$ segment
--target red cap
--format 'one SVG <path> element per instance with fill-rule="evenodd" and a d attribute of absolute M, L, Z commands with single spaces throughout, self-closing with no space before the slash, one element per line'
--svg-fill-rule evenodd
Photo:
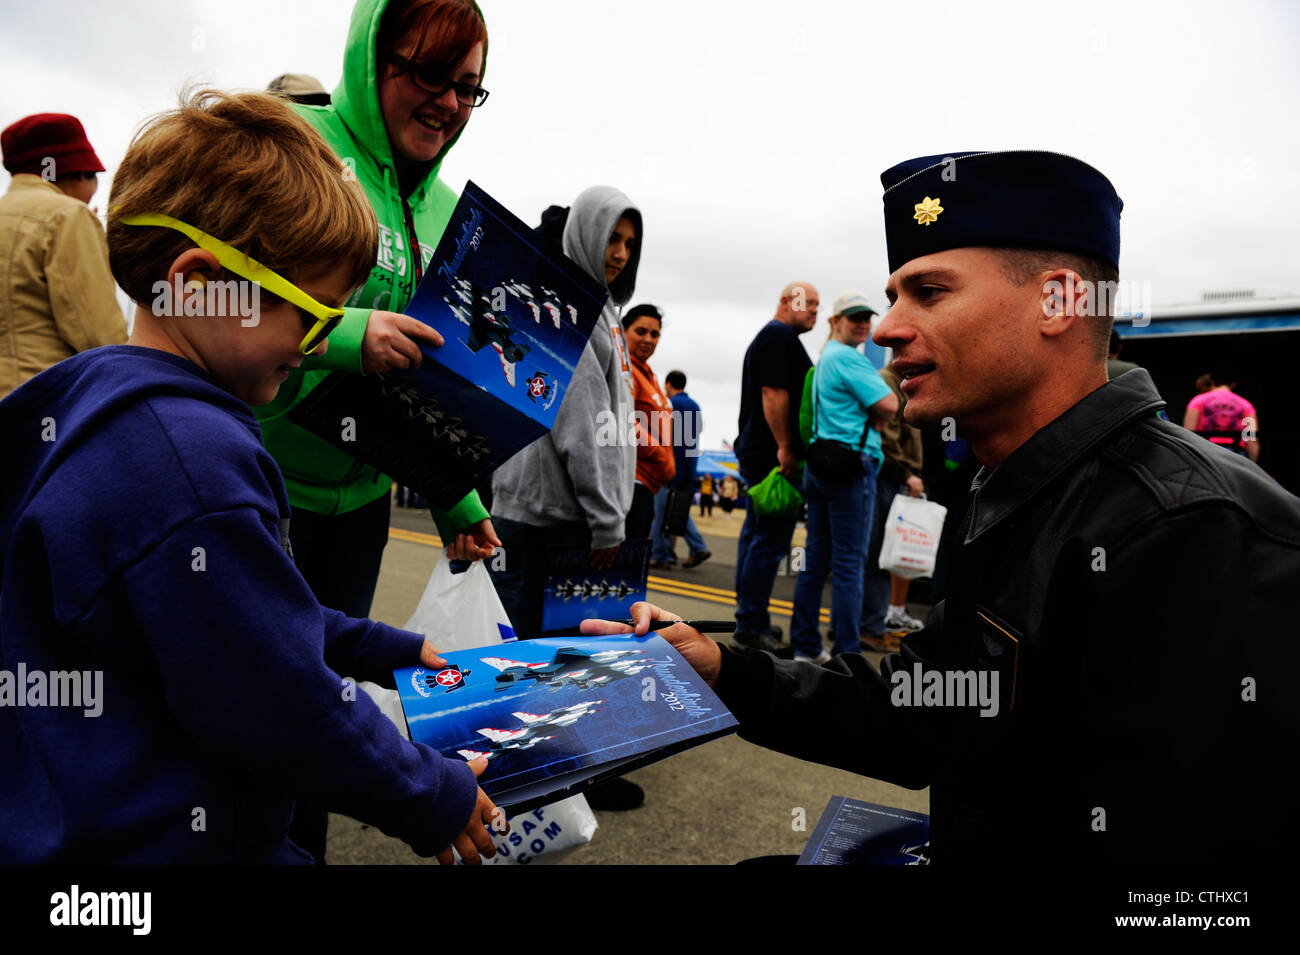
<path fill-rule="evenodd" d="M 0 150 L 3 154 L 3 165 L 11 174 L 28 173 L 40 175 L 48 168 L 47 157 L 54 160 L 52 172 L 55 179 L 62 173 L 100 172 L 106 171 L 87 138 L 83 126 L 77 118 L 68 114 L 42 113 L 20 119 L 0 133 Z"/>

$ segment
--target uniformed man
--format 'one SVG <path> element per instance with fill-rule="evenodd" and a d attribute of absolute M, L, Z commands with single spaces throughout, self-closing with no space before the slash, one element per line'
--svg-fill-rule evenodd
<path fill-rule="evenodd" d="M 1300 503 L 1257 467 L 1156 416 L 1164 404 L 1142 368 L 1108 383 L 1105 363 L 1111 323 L 1107 282 L 1118 282 L 1120 200 L 1107 178 L 1081 161 L 1055 153 L 1012 151 L 929 156 L 900 164 L 882 174 L 892 307 L 873 339 L 893 349 L 911 423 L 950 423 L 982 462 L 970 508 L 955 540 L 949 596 L 877 671 L 861 654 L 844 654 L 821 668 L 785 662 L 763 652 L 730 650 L 683 626 L 663 631 L 740 719 L 742 737 L 780 751 L 914 788 L 930 786 L 934 864 L 1249 861 L 1251 843 L 1265 842 L 1278 858 L 1297 848 L 1297 817 L 1284 784 L 1300 738 L 1292 680 L 1300 654 L 1294 611 L 1300 570 Z M 669 613 L 637 604 L 638 629 Z M 592 621 L 589 631 L 617 632 L 618 625 Z"/>

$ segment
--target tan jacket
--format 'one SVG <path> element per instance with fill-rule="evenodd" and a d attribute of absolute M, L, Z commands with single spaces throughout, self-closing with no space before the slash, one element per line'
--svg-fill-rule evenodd
<path fill-rule="evenodd" d="M 0 202 L 0 398 L 48 367 L 79 352 L 103 345 L 126 343 L 126 320 L 116 300 L 116 287 L 109 268 L 105 231 L 87 205 L 62 193 L 56 186 L 32 174 L 17 174 Z"/>

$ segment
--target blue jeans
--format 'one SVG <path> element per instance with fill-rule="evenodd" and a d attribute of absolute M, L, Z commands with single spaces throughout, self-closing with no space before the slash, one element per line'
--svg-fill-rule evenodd
<path fill-rule="evenodd" d="M 878 479 L 873 522 L 865 569 L 860 629 L 863 634 L 879 635 L 884 632 L 891 590 L 891 575 L 878 567 L 887 517 L 894 498 L 901 489 L 900 484 L 882 475 Z"/>
<path fill-rule="evenodd" d="M 823 586 L 829 572 L 832 578 L 832 607 L 834 653 L 859 652 L 859 620 L 862 603 L 863 565 L 872 525 L 876 487 L 876 468 L 873 458 L 863 455 L 863 473 L 846 482 L 832 483 L 817 477 L 809 467 L 805 469 L 804 492 L 807 508 L 807 541 L 804 567 L 795 587 L 791 639 L 794 650 L 811 656 L 817 656 L 823 649 L 819 627 L 819 613 Z"/>
<path fill-rule="evenodd" d="M 503 561 L 488 559 L 489 572 L 498 596 L 519 639 L 533 639 L 542 633 L 546 575 L 546 556 L 548 547 L 573 547 L 590 546 L 591 534 L 587 525 L 580 523 L 567 523 L 549 526 L 534 526 L 499 517 L 492 517 L 493 525 L 505 551 Z"/>
<path fill-rule="evenodd" d="M 666 485 L 654 497 L 654 519 L 652 533 L 653 548 L 651 558 L 656 561 L 664 561 L 675 559 L 673 536 L 664 531 L 663 526 L 669 489 Z M 707 544 L 688 513 L 688 520 L 684 537 L 691 555 L 708 550 Z"/>
<path fill-rule="evenodd" d="M 787 556 L 796 523 L 796 518 L 760 517 L 754 513 L 752 504 L 747 495 L 745 520 L 738 540 L 735 585 L 737 604 L 736 615 L 737 633 L 753 636 L 771 628 L 768 606 L 777 571 L 783 558 Z M 750 487 L 767 476 L 767 472 L 753 473 L 742 466 L 742 477 Z"/>

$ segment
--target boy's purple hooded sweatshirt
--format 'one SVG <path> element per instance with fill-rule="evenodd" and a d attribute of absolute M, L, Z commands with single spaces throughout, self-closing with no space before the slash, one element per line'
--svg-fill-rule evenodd
<path fill-rule="evenodd" d="M 417 664 L 423 637 L 319 607 L 284 548 L 290 509 L 280 472 L 263 446 L 252 411 L 186 359 L 141 347 L 113 346 L 82 353 L 31 379 L 0 404 L 0 430 L 7 442 L 0 482 L 0 863 L 311 862 L 286 836 L 293 801 L 302 798 L 369 822 L 428 856 L 445 847 L 467 824 L 478 788 L 469 766 L 404 740 L 365 693 L 340 678 L 340 673 L 391 684 L 391 667 Z"/>

